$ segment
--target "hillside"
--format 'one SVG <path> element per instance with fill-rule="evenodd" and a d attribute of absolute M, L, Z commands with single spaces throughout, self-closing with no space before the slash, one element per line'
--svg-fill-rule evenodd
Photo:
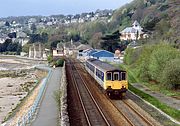
<path fill-rule="evenodd" d="M 180 1 L 178 0 L 135 0 L 130 3 L 116 10 L 113 15 L 111 20 L 112 20 L 109 24 L 109 28 L 112 30 L 118 29 L 121 30 L 128 26 L 132 26 L 131 25 L 134 20 L 137 20 L 141 25 L 144 29 L 144 31 L 148 32 L 148 33 L 152 34 L 151 37 L 152 38 L 160 40 L 167 41 L 174 44 L 174 42 L 179 49 L 180 47 L 180 42 L 179 38 L 180 34 L 180 7 L 179 9 Z"/>

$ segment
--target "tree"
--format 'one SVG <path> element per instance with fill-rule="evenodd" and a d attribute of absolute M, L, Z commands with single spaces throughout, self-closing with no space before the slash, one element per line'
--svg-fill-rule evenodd
<path fill-rule="evenodd" d="M 30 34 L 30 40 L 29 41 L 30 43 L 41 42 L 41 35 L 39 34 Z"/>
<path fill-rule="evenodd" d="M 35 24 L 33 23 L 31 26 L 32 33 L 35 33 L 37 29 Z"/>
<path fill-rule="evenodd" d="M 42 43 L 44 43 L 48 42 L 48 34 L 44 32 L 41 34 L 41 39 Z"/>
<path fill-rule="evenodd" d="M 179 77 L 180 73 L 180 64 L 179 66 L 180 62 L 180 59 L 178 58 L 176 59 L 170 60 L 170 61 L 166 63 L 165 67 L 162 74 L 161 83 L 165 85 L 167 88 L 172 89 L 180 89 L 180 75 Z"/>
<path fill-rule="evenodd" d="M 4 25 L 9 27 L 10 25 L 11 24 L 7 21 L 4 23 L 6 24 Z"/>
<path fill-rule="evenodd" d="M 24 52 L 28 53 L 29 51 L 30 44 L 25 44 L 22 48 L 22 52 Z"/>
<path fill-rule="evenodd" d="M 6 39 L 2 46 L 2 52 L 3 52 L 7 51 L 7 47 L 8 47 L 11 42 L 12 44 L 12 40 L 10 39 Z"/>
<path fill-rule="evenodd" d="M 17 34 L 16 36 L 16 32 L 11 32 L 13 33 L 9 33 L 8 36 L 10 38 L 16 38 Z"/>
<path fill-rule="evenodd" d="M 57 41 L 53 41 L 50 46 L 52 47 L 50 48 L 56 48 L 58 43 L 60 43 L 60 41 L 58 39 Z"/>
<path fill-rule="evenodd" d="M 118 47 L 119 49 L 119 37 L 120 35 L 118 30 L 113 33 L 108 35 L 105 35 L 103 38 L 102 36 L 101 48 L 102 48 L 111 52 L 114 52 Z"/>
<path fill-rule="evenodd" d="M 102 36 L 102 32 L 97 32 L 99 33 L 95 33 L 90 40 L 89 43 L 93 48 L 100 48 L 100 44 Z"/>

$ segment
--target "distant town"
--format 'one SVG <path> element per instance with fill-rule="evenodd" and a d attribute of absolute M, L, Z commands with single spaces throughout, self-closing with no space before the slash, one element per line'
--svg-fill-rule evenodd
<path fill-rule="evenodd" d="M 110 21 L 110 18 L 113 12 L 113 10 L 98 10 L 94 12 L 92 12 L 79 14 L 73 15 L 60 15 L 42 16 L 37 16 L 15 17 L 1 18 L 0 21 L 0 43 L 4 43 L 6 39 L 11 38 L 13 42 L 18 42 L 23 46 L 29 41 L 29 37 L 26 32 L 31 33 L 33 32 L 32 28 L 34 25 L 38 28 L 45 28 L 49 26 L 57 26 L 58 28 L 58 25 L 69 25 L 75 23 L 81 23 L 93 21 L 97 20 Z"/>

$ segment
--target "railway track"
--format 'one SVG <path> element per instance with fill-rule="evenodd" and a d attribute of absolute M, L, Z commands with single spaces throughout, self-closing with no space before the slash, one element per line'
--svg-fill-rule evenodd
<path fill-rule="evenodd" d="M 110 124 L 108 120 L 103 113 L 101 109 L 96 101 L 88 88 L 85 81 L 83 79 L 79 73 L 75 65 L 69 60 L 70 64 L 71 64 L 71 68 L 69 68 L 71 72 L 71 77 L 73 81 L 73 83 L 77 91 L 84 114 L 84 115 L 86 119 L 86 125 L 90 126 L 99 125 L 106 126 L 110 126 Z"/>
<path fill-rule="evenodd" d="M 142 118 L 144 122 L 145 122 L 150 126 L 154 126 L 154 124 L 153 124 L 146 118 L 140 113 L 129 103 L 128 102 L 127 100 L 123 100 L 124 103 L 130 108 L 131 108 L 131 110 L 135 112 L 140 118 L 141 116 L 141 120 Z"/>
<path fill-rule="evenodd" d="M 130 124 L 133 126 L 154 126 L 156 125 L 152 123 L 145 117 L 139 112 L 129 103 L 125 100 L 110 100 L 110 101 L 114 106 L 124 117 L 129 123 Z"/>
<path fill-rule="evenodd" d="M 154 119 L 146 115 L 148 114 L 145 114 L 144 116 L 144 112 L 141 112 L 135 108 L 134 108 L 133 104 L 130 103 L 126 100 L 112 100 L 107 97 L 106 96 L 107 99 L 106 103 L 110 105 L 111 104 L 112 104 L 113 108 L 118 112 L 119 112 L 122 117 L 118 118 L 124 118 L 124 120 L 128 123 L 125 125 L 136 126 L 155 126 L 160 125 Z M 95 95 L 96 100 L 97 98 L 97 97 L 94 93 L 96 92 L 92 91 L 92 87 L 96 87 L 98 85 L 94 86 L 95 84 L 94 80 L 93 82 L 88 82 L 92 79 L 89 79 L 87 76 L 86 70 L 85 72 L 84 65 L 82 64 L 80 64 L 76 61 L 75 63 L 77 67 L 72 69 L 76 69 L 76 73 L 81 75 L 80 77 L 84 84 L 88 83 L 89 85 L 86 86 L 86 88 L 89 87 L 91 91 L 91 92 L 95 92 L 92 94 Z M 110 102 L 110 104 L 109 104 L 108 102 Z M 80 72 L 77 72 L 78 71 Z"/>

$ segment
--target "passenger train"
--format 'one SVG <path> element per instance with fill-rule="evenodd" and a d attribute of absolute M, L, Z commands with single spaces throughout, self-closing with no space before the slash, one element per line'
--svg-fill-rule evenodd
<path fill-rule="evenodd" d="M 125 94 L 128 88 L 128 84 L 126 76 L 126 71 L 115 68 L 114 66 L 96 59 L 89 59 L 86 61 L 85 68 L 87 71 L 98 83 L 105 91 L 107 95 L 111 98 L 114 96 L 118 96 L 122 98 Z"/>

